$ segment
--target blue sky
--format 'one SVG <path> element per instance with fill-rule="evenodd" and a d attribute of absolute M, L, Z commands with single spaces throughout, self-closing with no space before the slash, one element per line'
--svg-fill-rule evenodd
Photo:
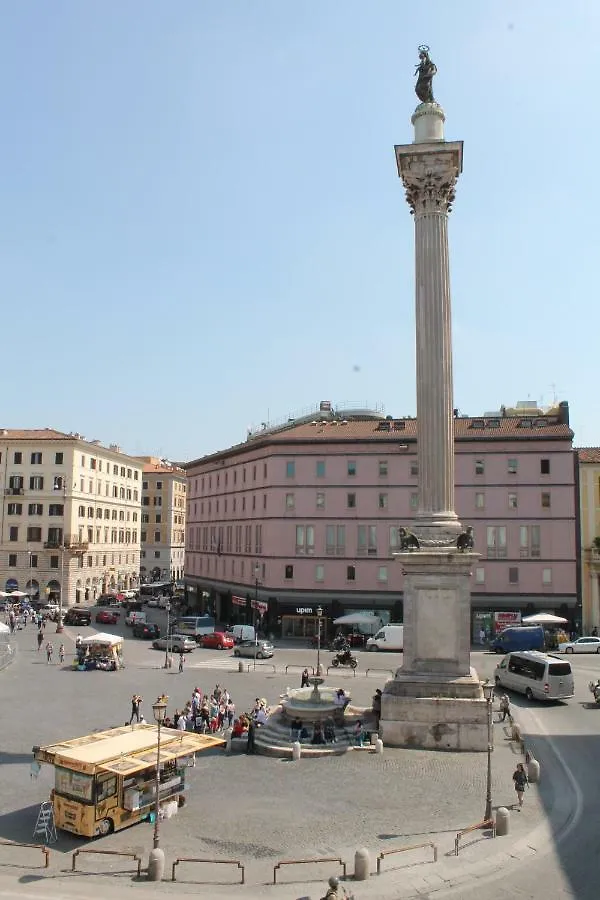
<path fill-rule="evenodd" d="M 0 290 L 4 309 L 3 426 L 53 427 L 120 444 L 126 451 L 189 459 L 243 440 L 248 426 L 285 416 L 323 400 L 380 403 L 392 415 L 414 414 L 413 224 L 395 168 L 393 144 L 410 142 L 418 43 L 427 42 L 438 68 L 434 92 L 447 113 L 446 138 L 465 140 L 464 167 L 450 224 L 455 358 L 455 405 L 471 416 L 522 399 L 569 399 L 577 444 L 600 444 L 597 278 L 600 184 L 597 168 L 600 5 L 580 0 L 398 2 L 255 0 L 92 3 L 75 0 L 4 2 L 0 38 L 0 112 L 3 136 L 0 214 Z"/>

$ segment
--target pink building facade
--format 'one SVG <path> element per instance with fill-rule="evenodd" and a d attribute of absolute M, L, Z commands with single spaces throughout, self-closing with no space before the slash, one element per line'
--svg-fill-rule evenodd
<path fill-rule="evenodd" d="M 315 631 L 317 606 L 329 624 L 338 615 L 359 610 L 374 611 L 387 621 L 402 621 L 403 578 L 400 564 L 395 559 L 400 524 L 409 527 L 418 507 L 417 420 L 392 419 L 364 410 L 337 415 L 324 404 L 314 418 L 291 421 L 281 429 L 259 431 L 244 443 L 187 464 L 188 490 L 185 577 L 188 605 L 213 610 L 220 622 L 260 621 L 264 630 L 290 637 L 311 637 Z M 575 467 L 567 404 L 562 404 L 550 414 L 532 416 L 508 415 L 455 419 L 456 506 L 461 522 L 475 527 L 475 550 L 481 555 L 472 577 L 472 625 L 474 638 L 493 629 L 494 613 L 561 612 L 575 625 L 577 616 Z"/>

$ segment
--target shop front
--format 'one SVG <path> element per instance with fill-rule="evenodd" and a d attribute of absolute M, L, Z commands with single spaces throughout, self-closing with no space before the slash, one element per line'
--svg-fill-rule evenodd
<path fill-rule="evenodd" d="M 317 605 L 298 606 L 288 609 L 281 617 L 281 634 L 283 638 L 313 640 L 318 635 L 319 617 L 321 620 L 321 640 L 326 641 L 328 637 L 328 621 L 329 611 L 327 607 Z M 320 617 L 317 612 L 318 607 L 323 611 Z"/>
<path fill-rule="evenodd" d="M 471 598 L 471 642 L 476 645 L 487 644 L 505 628 L 514 625 L 519 625 L 524 617 L 543 612 L 548 612 L 567 618 L 569 630 L 577 629 L 577 618 L 578 610 L 575 596 L 538 597 L 532 596 L 485 596 L 473 594 Z"/>

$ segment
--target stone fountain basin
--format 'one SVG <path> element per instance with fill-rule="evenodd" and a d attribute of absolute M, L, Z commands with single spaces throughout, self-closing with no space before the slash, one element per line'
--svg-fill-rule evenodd
<path fill-rule="evenodd" d="M 334 700 L 337 688 L 322 685 L 318 688 L 319 700 L 315 701 L 313 687 L 307 687 L 290 690 L 287 696 L 281 699 L 281 705 L 283 713 L 289 719 L 298 719 L 303 722 L 312 722 L 332 716 L 343 707 L 337 706 Z"/>

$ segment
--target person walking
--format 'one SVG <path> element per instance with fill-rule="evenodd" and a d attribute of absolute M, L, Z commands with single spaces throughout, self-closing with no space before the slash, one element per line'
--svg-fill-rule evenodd
<path fill-rule="evenodd" d="M 53 646 L 51 642 L 46 643 L 47 664 L 51 664 L 53 656 Z"/>
<path fill-rule="evenodd" d="M 184 669 L 184 654 L 182 650 L 179 655 L 179 665 L 178 669 L 179 673 L 183 673 Z"/>
<path fill-rule="evenodd" d="M 61 664 L 64 663 L 65 657 L 65 649 L 64 644 L 61 643 L 59 647 L 59 660 Z"/>
<path fill-rule="evenodd" d="M 255 754 L 256 750 L 255 739 L 256 723 L 253 716 L 250 720 L 248 727 L 248 733 L 246 750 L 246 754 Z"/>
<path fill-rule="evenodd" d="M 515 790 L 517 794 L 518 804 L 517 810 L 520 811 L 523 805 L 524 791 L 528 784 L 528 779 L 523 763 L 518 763 L 515 771 L 512 777 L 515 786 Z"/>
<path fill-rule="evenodd" d="M 301 678 L 301 688 L 308 687 L 310 686 L 309 677 L 309 672 L 307 668 L 305 668 L 302 673 Z"/>
<path fill-rule="evenodd" d="M 41 647 L 44 640 L 44 634 L 42 631 L 38 631 L 37 636 L 38 653 L 41 649 Z"/>
<path fill-rule="evenodd" d="M 500 713 L 502 717 L 500 721 L 504 722 L 507 716 L 510 720 L 510 704 L 508 696 L 505 694 L 503 694 L 500 699 Z"/>
<path fill-rule="evenodd" d="M 135 694 L 132 696 L 131 707 L 131 715 L 129 723 L 131 725 L 135 716 L 137 722 L 139 723 L 141 718 L 141 712 L 140 712 L 142 700 L 143 698 L 139 695 Z"/>

